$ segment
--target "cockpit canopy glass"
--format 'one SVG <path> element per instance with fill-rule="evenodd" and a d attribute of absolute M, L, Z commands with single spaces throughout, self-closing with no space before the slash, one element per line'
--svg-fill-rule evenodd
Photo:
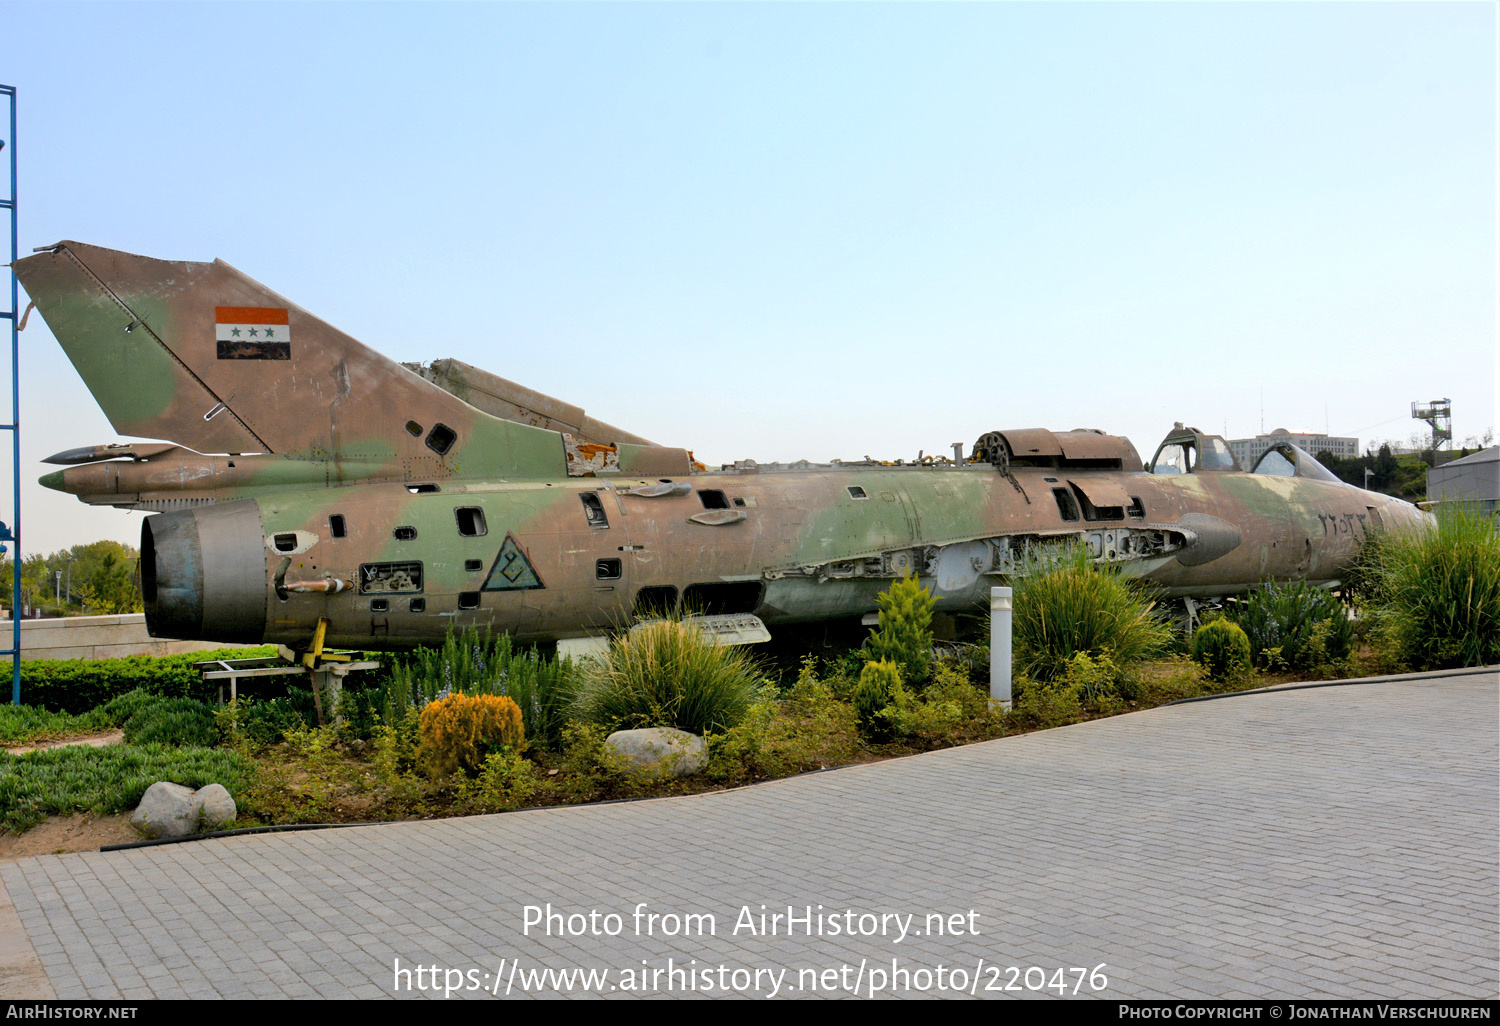
<path fill-rule="evenodd" d="M 1169 443 L 1161 446 L 1152 462 L 1151 473 L 1159 475 L 1191 474 L 1195 468 L 1196 449 L 1191 444 L 1177 443 Z"/>
<path fill-rule="evenodd" d="M 1340 479 L 1300 447 L 1287 443 L 1280 443 L 1267 449 L 1251 473 L 1272 476 L 1287 476 L 1338 483 Z"/>
<path fill-rule="evenodd" d="M 1237 471 L 1239 467 L 1232 452 L 1221 437 L 1204 435 L 1193 428 L 1184 429 L 1180 425 L 1160 446 L 1151 464 L 1151 473 L 1161 475 L 1184 474 L 1208 471 Z"/>
<path fill-rule="evenodd" d="M 1234 456 L 1223 439 L 1217 436 L 1203 436 L 1200 463 L 1200 470 L 1234 471 L 1238 469 Z"/>

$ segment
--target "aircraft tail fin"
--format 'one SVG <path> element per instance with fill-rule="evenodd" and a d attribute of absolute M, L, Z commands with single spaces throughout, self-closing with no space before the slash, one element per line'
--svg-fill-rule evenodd
<path fill-rule="evenodd" d="M 417 478 L 443 477 L 457 469 L 513 476 L 547 476 L 565 473 L 562 443 L 557 434 L 491 417 L 374 351 L 223 262 L 167 261 L 64 241 L 14 265 L 15 272 L 113 426 L 123 435 L 170 440 L 203 453 L 284 453 L 320 458 L 399 460 Z"/>

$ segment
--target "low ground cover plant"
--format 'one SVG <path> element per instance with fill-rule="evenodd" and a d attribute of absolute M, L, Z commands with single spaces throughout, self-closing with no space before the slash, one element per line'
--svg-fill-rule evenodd
<path fill-rule="evenodd" d="M 112 729 L 117 724 L 99 707 L 80 714 L 61 713 L 30 705 L 0 705 L 0 746 L 15 746 L 75 737 Z"/>
<path fill-rule="evenodd" d="M 51 815 L 84 812 L 107 814 L 128 811 L 138 804 L 147 787 L 159 780 L 169 780 L 197 788 L 216 781 L 235 794 L 242 794 L 255 769 L 253 762 L 237 752 L 153 744 L 140 746 L 123 745 L 98 748 L 71 746 L 18 755 L 0 754 L 0 823 L 17 834 Z"/>

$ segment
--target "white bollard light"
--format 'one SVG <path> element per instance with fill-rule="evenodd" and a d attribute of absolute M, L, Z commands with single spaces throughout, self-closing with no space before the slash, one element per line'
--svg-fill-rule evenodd
<path fill-rule="evenodd" d="M 990 699 L 1001 703 L 1004 709 L 1009 710 L 1012 706 L 1012 590 L 1008 587 L 992 587 L 990 591 L 991 623 L 990 646 Z"/>

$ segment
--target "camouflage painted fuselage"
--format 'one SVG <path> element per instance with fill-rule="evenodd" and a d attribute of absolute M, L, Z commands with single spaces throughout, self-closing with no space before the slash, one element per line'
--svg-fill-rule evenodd
<path fill-rule="evenodd" d="M 1266 579 L 1338 580 L 1366 532 L 1418 521 L 1415 507 L 1328 479 L 1302 463 L 1284 476 L 1203 468 L 1171 475 L 1147 474 L 1129 441 L 1095 432 L 1012 431 L 986 434 L 965 461 L 905 466 L 870 463 L 702 468 L 686 450 L 654 446 L 586 417 L 582 411 L 523 390 L 464 365 L 447 364 L 440 375 L 415 373 L 380 356 L 222 263 L 173 263 L 67 243 L 16 264 L 17 273 L 117 430 L 174 442 L 73 450 L 52 459 L 69 466 L 42 479 L 89 502 L 163 511 L 143 527 L 142 581 L 153 635 L 306 646 L 322 619 L 328 645 L 368 648 L 408 646 L 439 639 L 452 628 L 478 624 L 536 640 L 583 636 L 662 607 L 757 615 L 767 624 L 860 616 L 892 579 L 915 571 L 947 610 L 974 606 L 1048 544 L 1071 539 L 1174 596 L 1212 596 L 1241 592 Z M 1212 438 L 1183 428 L 1177 440 L 1190 450 Z M 513 420 L 483 412 L 481 394 Z"/>

